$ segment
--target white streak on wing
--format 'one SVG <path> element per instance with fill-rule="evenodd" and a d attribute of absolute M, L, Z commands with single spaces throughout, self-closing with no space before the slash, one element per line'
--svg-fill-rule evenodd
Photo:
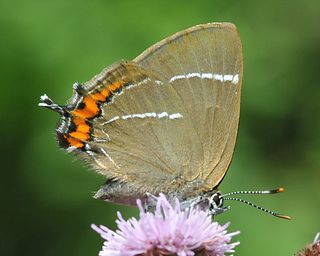
<path fill-rule="evenodd" d="M 233 84 L 237 84 L 239 81 L 239 76 L 238 74 L 234 75 L 228 74 L 225 75 L 212 73 L 201 73 L 196 72 L 192 73 L 189 73 L 185 75 L 183 74 L 174 76 L 169 79 L 169 83 L 171 83 L 175 81 L 175 80 L 186 79 L 195 77 L 203 79 L 211 79 L 216 80 L 222 82 L 229 81 L 233 83 Z"/>
<path fill-rule="evenodd" d="M 179 113 L 168 114 L 167 112 L 163 112 L 156 114 L 158 113 L 152 112 L 145 112 L 147 113 L 137 114 L 131 114 L 120 116 L 115 116 L 109 120 L 103 123 L 102 125 L 108 124 L 115 121 L 120 119 L 124 120 L 138 118 L 142 119 L 145 118 L 160 118 L 158 119 L 164 118 L 166 117 L 170 119 L 170 120 L 175 119 L 183 118 L 183 115 Z"/>
<path fill-rule="evenodd" d="M 184 117 L 179 113 L 175 113 L 170 115 L 169 114 L 169 119 L 176 119 Z"/>
<path fill-rule="evenodd" d="M 200 73 L 190 73 L 186 75 L 186 78 L 190 78 L 195 77 L 202 78 Z"/>
<path fill-rule="evenodd" d="M 130 84 L 126 86 L 126 89 L 130 89 L 137 86 L 148 83 L 148 82 L 152 81 L 157 85 L 164 85 L 162 84 L 164 83 L 159 80 L 152 80 L 148 77 L 139 82 L 134 84 Z"/>
<path fill-rule="evenodd" d="M 135 118 L 143 118 L 147 116 L 144 114 L 131 114 L 133 115 L 130 114 L 128 115 L 126 115 L 121 117 L 123 120 Z"/>
<path fill-rule="evenodd" d="M 95 142 L 102 143 L 106 143 L 110 141 L 109 137 L 108 139 L 98 139 L 94 138 L 93 141 Z"/>
<path fill-rule="evenodd" d="M 105 124 L 110 123 L 114 121 L 119 119 L 119 116 L 116 116 L 112 118 L 103 124 Z"/>
<path fill-rule="evenodd" d="M 144 79 L 136 84 L 138 86 L 142 84 L 144 84 L 150 81 L 151 79 L 148 77 Z"/>
<path fill-rule="evenodd" d="M 160 118 L 167 117 L 168 115 L 168 113 L 167 112 L 163 112 L 161 113 L 160 113 L 157 115 L 159 119 Z"/>
<path fill-rule="evenodd" d="M 101 152 L 114 164 L 117 169 L 121 169 L 120 168 L 111 157 L 103 148 L 100 148 Z"/>
<path fill-rule="evenodd" d="M 186 77 L 185 75 L 175 75 L 177 76 L 173 76 L 169 81 L 171 83 L 176 80 L 183 79 L 187 78 Z"/>
<path fill-rule="evenodd" d="M 153 112 L 151 113 L 145 113 L 146 117 L 156 117 L 157 115 L 157 114 Z"/>
<path fill-rule="evenodd" d="M 239 75 L 238 74 L 234 76 L 232 82 L 234 84 L 238 84 L 239 82 Z"/>
<path fill-rule="evenodd" d="M 224 75 L 224 80 L 227 81 L 233 81 L 233 75 Z"/>
<path fill-rule="evenodd" d="M 152 80 L 148 77 L 144 79 L 139 82 L 134 84 L 130 84 L 126 86 L 126 89 L 128 89 L 138 86 L 142 84 L 146 84 L 148 82 Z"/>
<path fill-rule="evenodd" d="M 213 79 L 219 81 L 223 82 L 224 80 L 224 76 L 220 74 L 213 74 Z"/>
<path fill-rule="evenodd" d="M 109 134 L 104 131 L 104 129 L 101 129 L 101 130 L 105 136 L 106 136 L 108 141 L 110 141 L 110 137 Z"/>
<path fill-rule="evenodd" d="M 107 169 L 107 167 L 100 162 L 95 156 L 95 155 L 92 151 L 88 150 L 87 149 L 86 153 L 93 158 L 94 161 L 103 169 Z"/>
<path fill-rule="evenodd" d="M 212 79 L 214 76 L 214 74 L 210 73 L 203 73 L 201 77 L 205 79 Z"/>

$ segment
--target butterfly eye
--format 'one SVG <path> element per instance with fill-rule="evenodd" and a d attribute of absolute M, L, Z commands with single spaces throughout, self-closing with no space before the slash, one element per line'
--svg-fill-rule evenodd
<path fill-rule="evenodd" d="M 209 201 L 209 209 L 211 210 L 215 209 L 220 208 L 223 206 L 223 199 L 220 193 L 218 192 L 216 193 L 214 193 L 211 197 Z"/>

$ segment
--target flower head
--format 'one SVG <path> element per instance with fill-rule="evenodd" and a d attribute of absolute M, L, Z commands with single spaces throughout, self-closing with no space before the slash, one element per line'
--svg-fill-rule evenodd
<path fill-rule="evenodd" d="M 199 255 L 223 256 L 225 253 L 234 252 L 234 248 L 240 242 L 230 243 L 232 237 L 240 232 L 227 233 L 228 223 L 222 226 L 215 222 L 213 222 L 210 214 L 196 207 L 191 207 L 181 211 L 180 205 L 178 199 L 173 207 L 164 195 L 160 194 L 157 201 L 156 209 L 154 213 L 145 211 L 140 200 L 136 201 L 140 211 L 140 220 L 133 218 L 125 221 L 119 212 L 117 222 L 118 230 L 115 232 L 102 225 L 98 226 L 92 225 L 93 229 L 98 232 L 105 241 L 102 249 L 99 254 L 101 256 L 111 255 L 115 256 L 156 255 L 176 255 L 180 256 Z"/>
<path fill-rule="evenodd" d="M 319 231 L 316 235 L 315 239 L 314 239 L 313 243 L 309 244 L 304 248 L 294 255 L 299 256 L 316 256 L 320 255 L 320 233 Z"/>

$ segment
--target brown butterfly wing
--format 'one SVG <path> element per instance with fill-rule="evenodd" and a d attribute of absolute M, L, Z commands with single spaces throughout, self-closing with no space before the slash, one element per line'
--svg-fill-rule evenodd
<path fill-rule="evenodd" d="M 102 117 L 93 120 L 94 134 L 94 141 L 87 142 L 92 150 L 92 154 L 84 155 L 88 160 L 94 164 L 94 168 L 108 177 L 130 183 L 137 189 L 154 193 L 162 191 L 167 192 L 175 190 L 192 180 L 186 180 L 185 172 L 192 173 L 195 169 L 199 170 L 202 163 L 200 141 L 194 138 L 195 130 L 191 118 L 187 115 L 184 101 L 176 92 L 172 84 L 133 62 L 122 62 L 109 72 L 106 79 L 110 80 L 110 76 L 115 76 L 115 81 L 127 80 L 126 85 L 120 92 L 115 95 L 111 102 L 102 105 L 103 113 Z M 89 88 L 90 81 L 85 87 Z"/>
<path fill-rule="evenodd" d="M 178 95 L 184 102 L 186 113 L 192 121 L 190 124 L 194 130 L 192 143 L 201 143 L 200 155 L 194 160 L 202 162 L 200 168 L 183 174 L 187 180 L 197 179 L 204 182 L 207 189 L 217 186 L 224 176 L 230 163 L 234 149 L 237 133 L 239 117 L 243 62 L 241 41 L 235 26 L 228 23 L 213 23 L 204 25 L 199 25 L 176 34 L 152 46 L 134 60 L 141 65 L 163 76 L 167 81 L 174 80 L 172 84 Z"/>
<path fill-rule="evenodd" d="M 83 85 L 87 94 L 98 99 L 108 94 L 108 101 L 100 103 L 101 115 L 90 120 L 93 131 L 92 139 L 86 142 L 86 150 L 77 152 L 98 171 L 117 182 L 112 185 L 115 193 L 137 194 L 179 191 L 181 195 L 190 196 L 217 186 L 226 172 L 231 160 L 236 138 L 239 115 L 242 69 L 242 56 L 241 43 L 235 27 L 230 24 L 208 24 L 194 27 L 176 34 L 153 46 L 131 62 L 120 62 L 108 68 L 88 82 Z M 70 104 L 77 104 L 74 96 Z"/>

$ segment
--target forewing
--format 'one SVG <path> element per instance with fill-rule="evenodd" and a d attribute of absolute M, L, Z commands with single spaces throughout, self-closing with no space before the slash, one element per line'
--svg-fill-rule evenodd
<path fill-rule="evenodd" d="M 234 149 L 238 126 L 239 117 L 242 74 L 242 47 L 238 33 L 234 25 L 226 23 L 212 23 L 204 25 L 199 25 L 171 36 L 148 49 L 134 60 L 145 68 L 159 75 L 172 86 L 183 105 L 184 111 L 184 117 L 191 121 L 187 125 L 191 133 L 174 126 L 171 134 L 184 133 L 187 139 L 183 145 L 183 150 L 188 152 L 195 149 L 200 151 L 189 153 L 192 157 L 190 162 L 177 162 L 179 175 L 182 179 L 190 181 L 194 180 L 194 186 L 201 184 L 203 190 L 217 186 L 224 176 L 230 163 Z M 180 144 L 171 150 L 175 152 L 181 151 Z M 184 164 L 188 164 L 193 167 L 187 170 Z M 160 140 L 160 144 L 165 143 Z"/>

